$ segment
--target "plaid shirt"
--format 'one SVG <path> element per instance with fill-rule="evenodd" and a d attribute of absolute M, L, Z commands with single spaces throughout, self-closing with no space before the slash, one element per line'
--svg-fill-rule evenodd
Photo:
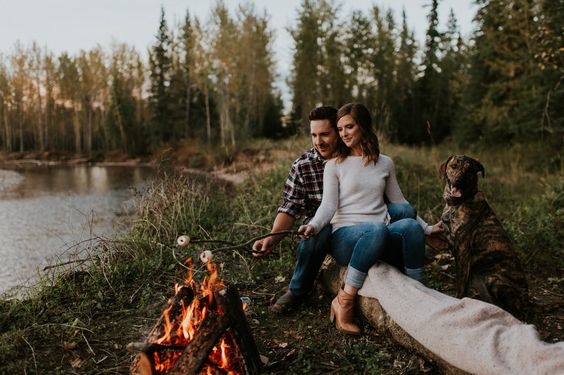
<path fill-rule="evenodd" d="M 281 205 L 278 209 L 278 213 L 285 213 L 290 215 L 295 218 L 305 215 L 306 221 L 314 216 L 322 200 L 323 188 L 323 176 L 325 159 L 320 156 L 314 148 L 312 148 L 294 161 L 288 175 L 283 192 L 283 201 Z"/>

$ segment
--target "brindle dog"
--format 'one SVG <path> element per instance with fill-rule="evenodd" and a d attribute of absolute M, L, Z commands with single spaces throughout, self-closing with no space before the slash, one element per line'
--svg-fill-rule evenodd
<path fill-rule="evenodd" d="M 439 172 L 446 182 L 443 195 L 446 204 L 441 217 L 444 229 L 442 240 L 429 241 L 430 245 L 435 248 L 448 247 L 455 256 L 457 297 L 469 296 L 497 305 L 518 317 L 524 317 L 528 310 L 528 288 L 526 279 L 517 257 L 512 248 L 510 239 L 485 198 L 484 194 L 478 191 L 478 172 L 485 176 L 484 166 L 476 160 L 464 155 L 450 156 L 441 166 Z M 443 246 L 436 246 L 442 242 Z"/>

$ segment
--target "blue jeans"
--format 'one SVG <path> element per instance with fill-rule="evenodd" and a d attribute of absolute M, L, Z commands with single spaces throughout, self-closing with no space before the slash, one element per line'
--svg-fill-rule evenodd
<path fill-rule="evenodd" d="M 299 297 L 303 297 L 310 292 L 312 288 L 317 275 L 328 251 L 328 240 L 331 234 L 331 225 L 327 225 L 316 235 L 308 239 L 301 240 L 297 249 L 297 258 L 294 270 L 288 289 L 295 295 Z"/>
<path fill-rule="evenodd" d="M 424 255 L 424 232 L 418 222 L 414 219 L 416 212 L 409 204 L 389 204 L 388 209 L 391 219 L 389 226 L 382 223 L 365 223 L 339 228 L 330 236 L 331 254 L 339 264 L 348 266 L 345 284 L 358 288 L 362 287 L 369 268 L 381 258 L 388 247 L 393 251 L 402 251 L 405 267 L 412 269 L 418 269 L 423 267 Z M 407 216 L 409 218 L 401 218 Z"/>

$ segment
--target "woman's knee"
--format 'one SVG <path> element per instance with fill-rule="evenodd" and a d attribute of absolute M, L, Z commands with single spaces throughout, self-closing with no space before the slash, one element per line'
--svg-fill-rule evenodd
<path fill-rule="evenodd" d="M 413 206 L 408 203 L 391 203 L 387 205 L 389 215 L 392 223 L 399 220 L 408 218 L 415 219 L 417 216 L 417 211 Z"/>
<path fill-rule="evenodd" d="M 365 241 L 370 241 L 377 249 L 379 244 L 383 245 L 388 241 L 390 234 L 388 227 L 382 223 L 371 223 L 366 225 L 364 229 L 362 237 L 363 237 Z"/>
<path fill-rule="evenodd" d="M 378 223 L 370 223 L 364 227 L 363 235 L 358 240 L 354 252 L 364 258 L 371 259 L 374 261 L 380 256 L 390 237 L 389 231 L 386 225 Z"/>
<path fill-rule="evenodd" d="M 361 228 L 362 228 L 363 234 L 373 235 L 374 234 L 378 235 L 380 234 L 387 235 L 388 231 L 388 227 L 383 223 L 366 223 L 364 224 L 360 224 Z"/>
<path fill-rule="evenodd" d="M 408 236 L 413 239 L 418 239 L 424 241 L 424 233 L 423 229 L 419 223 L 414 219 L 402 219 L 390 225 L 390 230 L 391 232 L 399 234 L 403 236 Z"/>

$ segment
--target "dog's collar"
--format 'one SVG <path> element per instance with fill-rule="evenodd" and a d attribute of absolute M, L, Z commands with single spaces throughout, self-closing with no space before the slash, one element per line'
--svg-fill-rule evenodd
<path fill-rule="evenodd" d="M 450 195 L 446 190 L 444 194 L 443 197 L 448 206 L 457 206 L 463 203 L 470 201 L 483 201 L 485 198 L 482 192 L 481 192 L 477 190 L 472 193 L 468 195 L 464 194 L 463 196 L 459 197 L 454 197 Z"/>
<path fill-rule="evenodd" d="M 455 206 L 459 205 L 463 203 L 467 200 L 467 198 L 463 196 L 459 197 L 454 197 L 447 193 L 445 193 L 444 198 L 445 202 L 450 206 Z"/>

